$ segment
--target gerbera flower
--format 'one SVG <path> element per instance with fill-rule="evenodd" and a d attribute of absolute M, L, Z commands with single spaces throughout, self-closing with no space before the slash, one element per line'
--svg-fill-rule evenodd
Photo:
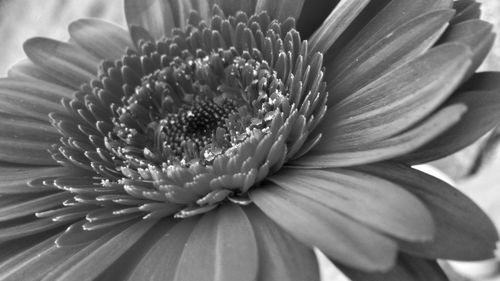
<path fill-rule="evenodd" d="M 480 9 L 474 0 L 312 1 L 297 0 L 219 1 L 124 1 L 129 31 L 99 19 L 81 19 L 69 25 L 70 41 L 66 43 L 45 38 L 32 38 L 23 45 L 28 59 L 12 66 L 7 78 L 0 80 L 1 178 L 0 239 L 2 243 L 0 274 L 2 280 L 301 280 L 319 280 L 314 246 L 321 250 L 353 280 L 446 280 L 435 259 L 477 260 L 491 257 L 498 236 L 490 220 L 472 201 L 442 181 L 412 169 L 411 165 L 440 158 L 463 148 L 494 127 L 500 119 L 499 73 L 474 73 L 494 41 L 490 25 L 478 19 Z"/>

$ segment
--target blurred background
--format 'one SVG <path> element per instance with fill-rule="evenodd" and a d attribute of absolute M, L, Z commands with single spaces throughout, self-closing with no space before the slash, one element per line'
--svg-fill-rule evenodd
<path fill-rule="evenodd" d="M 28 37 L 41 36 L 64 40 L 68 40 L 67 25 L 73 20 L 84 17 L 93 17 L 102 18 L 125 26 L 122 0 L 46 0 L 42 1 L 34 0 L 0 0 L 0 74 L 4 77 L 10 65 L 23 58 L 22 44 Z M 446 177 L 455 182 L 456 186 L 478 203 L 492 218 L 498 227 L 500 224 L 500 152 L 497 146 L 500 134 L 500 130 L 492 133 L 466 149 L 445 159 L 432 163 L 432 167 L 436 168 L 441 177 Z M 499 251 L 495 260 L 473 263 L 459 263 L 443 261 L 443 265 L 449 273 L 453 281 L 500 281 Z M 500 32 L 500 0 L 476 0 L 482 3 L 483 18 L 494 24 L 496 30 Z M 500 70 L 500 36 L 497 36 L 495 46 L 480 70 Z M 330 265 L 326 260 L 321 260 L 322 272 L 325 281 L 343 281 L 347 280 Z"/>

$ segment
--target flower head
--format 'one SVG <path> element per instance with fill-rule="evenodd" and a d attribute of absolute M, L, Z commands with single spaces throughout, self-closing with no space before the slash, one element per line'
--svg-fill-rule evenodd
<path fill-rule="evenodd" d="M 404 280 L 416 268 L 430 276 L 444 276 L 434 260 L 438 258 L 469 260 L 488 258 L 498 237 L 491 222 L 472 201 L 442 181 L 412 169 L 411 165 L 447 156 L 473 142 L 500 121 L 499 73 L 474 73 L 492 45 L 493 36 L 489 24 L 479 20 L 475 1 L 339 1 L 328 4 L 302 1 L 218 1 L 217 5 L 203 1 L 125 1 L 125 13 L 130 31 L 98 19 L 81 19 L 69 25 L 70 43 L 33 37 L 23 45 L 29 60 L 13 65 L 8 78 L 0 80 L 0 125 L 4 134 L 0 136 L 1 176 L 0 240 L 6 254 L 0 266 L 1 277 L 17 279 L 27 275 L 46 280 L 87 280 L 111 278 L 129 280 L 319 280 L 313 246 L 321 250 L 354 280 Z M 309 18 L 324 7 L 328 15 L 315 19 Z"/>

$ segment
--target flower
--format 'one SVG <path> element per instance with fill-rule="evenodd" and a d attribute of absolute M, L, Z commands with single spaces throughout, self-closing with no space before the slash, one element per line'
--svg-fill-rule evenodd
<path fill-rule="evenodd" d="M 84 280 L 319 280 L 313 247 L 319 248 L 353 280 L 404 280 L 445 278 L 435 259 L 477 260 L 491 257 L 498 237 L 490 220 L 472 201 L 447 184 L 409 166 L 449 155 L 474 141 L 500 122 L 500 73 L 474 73 L 492 45 L 493 37 L 490 25 L 478 19 L 479 8 L 475 0 L 453 1 L 303 1 L 197 1 L 125 0 L 125 15 L 131 31 L 98 19 L 81 19 L 69 25 L 70 43 L 33 37 L 23 45 L 28 59 L 13 66 L 7 78 L 0 80 L 1 176 L 0 240 L 2 244 L 1 279 Z"/>

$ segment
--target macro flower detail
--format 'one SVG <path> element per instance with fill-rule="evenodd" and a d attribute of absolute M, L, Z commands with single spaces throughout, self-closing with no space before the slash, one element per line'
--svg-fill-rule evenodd
<path fill-rule="evenodd" d="M 474 73 L 491 47 L 494 37 L 489 24 L 478 19 L 479 9 L 476 1 L 300 1 L 198 1 L 124 0 L 128 30 L 98 19 L 80 19 L 68 26 L 71 39 L 68 43 L 45 38 L 31 38 L 23 46 L 28 59 L 15 64 L 0 84 L 1 167 L 0 202 L 1 280 L 18 280 L 25 276 L 38 280 L 320 280 L 314 248 L 319 249 L 353 280 L 447 280 L 435 259 L 476 260 L 491 258 L 498 236 L 489 218 L 468 198 L 444 182 L 414 169 L 410 166 L 437 159 L 462 149 L 496 126 L 500 120 L 500 74 L 494 72 Z"/>

